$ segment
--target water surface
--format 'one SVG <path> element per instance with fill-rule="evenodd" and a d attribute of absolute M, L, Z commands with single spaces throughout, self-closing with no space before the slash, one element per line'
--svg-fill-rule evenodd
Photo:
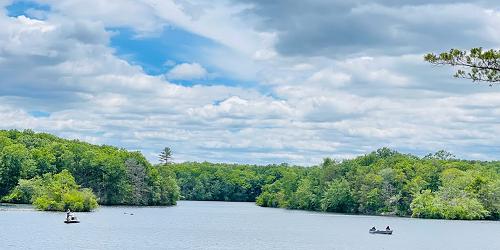
<path fill-rule="evenodd" d="M 176 207 L 102 207 L 91 213 L 78 213 L 81 224 L 64 224 L 65 213 L 35 211 L 29 206 L 0 206 L 0 249 L 340 249 L 435 249 L 500 250 L 500 221 L 453 221 L 371 216 L 343 215 L 258 207 L 250 203 L 180 201 Z M 394 235 L 372 235 L 367 232 L 370 227 L 384 228 L 389 224 L 394 230 Z"/>

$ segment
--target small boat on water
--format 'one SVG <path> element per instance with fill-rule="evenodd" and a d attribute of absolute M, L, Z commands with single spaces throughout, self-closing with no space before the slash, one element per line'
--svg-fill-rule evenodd
<path fill-rule="evenodd" d="M 385 234 L 392 235 L 393 230 L 369 230 L 369 233 L 374 234 Z"/>
<path fill-rule="evenodd" d="M 74 223 L 79 223 L 81 222 L 77 219 L 73 219 L 75 220 L 66 220 L 63 222 L 67 224 Z"/>
<path fill-rule="evenodd" d="M 76 216 L 68 209 L 66 213 L 67 213 L 66 220 L 63 222 L 67 224 L 74 223 L 80 223 L 80 222 Z"/>
<path fill-rule="evenodd" d="M 63 222 L 67 224 L 74 223 L 80 223 L 80 222 L 76 217 L 75 219 L 66 220 Z"/>
<path fill-rule="evenodd" d="M 80 223 L 80 222 L 76 216 L 72 216 L 68 218 L 63 222 L 67 224 L 74 223 Z"/>

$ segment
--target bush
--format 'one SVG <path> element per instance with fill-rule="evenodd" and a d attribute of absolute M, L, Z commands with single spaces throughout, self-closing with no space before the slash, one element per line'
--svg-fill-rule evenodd
<path fill-rule="evenodd" d="M 441 193 L 434 194 L 430 190 L 426 190 L 415 197 L 411 205 L 411 208 L 413 212 L 412 216 L 422 218 L 447 219 L 467 219 L 465 220 L 484 219 L 490 214 L 476 198 L 468 197 L 457 197 L 447 200 L 441 197 Z"/>
<path fill-rule="evenodd" d="M 13 189 L 11 193 L 3 198 L 2 201 L 6 202 L 13 203 L 25 204 L 33 202 L 33 197 L 37 196 L 36 194 L 40 193 L 41 189 L 41 178 L 34 178 L 29 180 L 21 179 L 18 185 Z"/>
<path fill-rule="evenodd" d="M 80 185 L 77 185 L 72 175 L 66 170 L 64 170 L 59 173 L 54 175 L 50 174 L 44 174 L 42 178 L 37 177 L 29 180 L 21 180 L 18 186 L 7 197 L 8 201 L 20 202 L 25 203 L 32 202 L 37 209 L 47 211 L 63 211 L 70 209 L 73 211 L 90 211 L 98 207 L 97 199 L 90 189 L 80 189 Z"/>

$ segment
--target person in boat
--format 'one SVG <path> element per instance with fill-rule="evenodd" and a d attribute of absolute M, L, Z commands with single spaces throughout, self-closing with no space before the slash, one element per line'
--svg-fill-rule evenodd
<path fill-rule="evenodd" d="M 374 226 L 369 230 L 372 231 L 376 231 L 376 228 Z"/>
<path fill-rule="evenodd" d="M 75 220 L 76 218 L 73 212 L 68 209 L 66 212 L 67 215 L 66 218 L 67 221 Z"/>
<path fill-rule="evenodd" d="M 391 231 L 390 227 L 388 225 L 386 228 L 386 231 Z"/>

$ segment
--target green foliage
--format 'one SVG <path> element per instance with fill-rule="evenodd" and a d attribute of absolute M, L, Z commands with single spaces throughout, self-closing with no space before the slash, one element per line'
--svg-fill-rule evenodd
<path fill-rule="evenodd" d="M 294 209 L 321 210 L 331 212 L 342 212 L 368 214 L 384 214 L 430 218 L 455 219 L 498 219 L 500 202 L 500 173 L 497 162 L 482 162 L 457 160 L 453 155 L 445 151 L 439 151 L 420 159 L 414 156 L 401 154 L 385 148 L 354 159 L 337 162 L 327 158 L 320 167 L 302 168 L 286 168 L 280 169 L 282 177 L 278 177 L 274 182 L 264 185 L 261 194 L 255 199 L 258 206 L 281 207 Z"/>
<path fill-rule="evenodd" d="M 28 151 L 24 145 L 18 144 L 10 144 L 10 145 L 3 147 L 0 153 L 0 197 L 6 194 L 15 186 L 16 186 L 19 179 L 23 170 L 27 168 Z"/>
<path fill-rule="evenodd" d="M 260 206 L 320 211 L 368 214 L 383 214 L 429 218 L 458 219 L 500 219 L 500 161 L 487 162 L 459 160 L 446 151 L 439 151 L 421 158 L 415 156 L 402 154 L 388 148 L 384 148 L 350 160 L 337 161 L 328 158 L 318 167 L 300 167 L 283 164 L 263 166 L 228 164 L 198 163 L 191 162 L 152 166 L 140 152 L 132 152 L 109 146 L 98 146 L 73 140 L 66 140 L 47 134 L 30 131 L 0 131 L 0 195 L 3 201 L 18 203 L 33 203 L 41 209 L 58 210 L 70 207 L 74 210 L 83 210 L 93 206 L 93 193 L 101 204 L 154 205 L 174 205 L 179 198 L 191 200 L 238 201 L 254 201 Z"/>
<path fill-rule="evenodd" d="M 125 201 L 130 204 L 147 205 L 149 200 L 148 196 L 151 192 L 151 185 L 148 184 L 148 175 L 147 170 L 143 166 L 136 158 L 130 158 L 125 161 L 125 166 L 126 170 L 127 178 L 130 184 L 128 187 L 127 193 L 129 193 L 129 198 Z"/>
<path fill-rule="evenodd" d="M 484 219 L 490 214 L 477 199 L 470 197 L 445 197 L 442 193 L 434 194 L 429 190 L 425 190 L 415 198 L 411 205 L 413 212 L 412 217 L 442 219 L 464 219 L 468 220 L 479 219 Z"/>
<path fill-rule="evenodd" d="M 272 165 L 264 167 L 246 165 L 214 164 L 205 162 L 201 163 L 187 162 L 186 163 L 172 164 L 168 166 L 175 174 L 180 188 L 181 194 L 186 200 L 204 200 L 227 201 L 255 201 L 256 197 L 260 195 L 262 186 L 268 183 L 274 182 L 281 174 L 282 167 Z"/>
<path fill-rule="evenodd" d="M 11 191 L 11 193 L 3 198 L 3 201 L 13 203 L 27 204 L 33 202 L 32 198 L 37 196 L 41 193 L 42 187 L 42 181 L 40 177 L 36 177 L 28 180 L 24 179 L 19 180 L 19 184 Z"/>
<path fill-rule="evenodd" d="M 41 177 L 36 177 L 29 180 L 21 179 L 19 183 L 9 195 L 5 197 L 5 201 L 19 203 L 32 203 L 37 209 L 49 211 L 63 211 L 67 209 L 70 209 L 74 211 L 89 211 L 97 207 L 97 201 L 95 196 L 90 189 L 80 189 L 80 186 L 76 184 L 75 179 L 68 170 L 64 170 L 57 174 L 53 175 L 50 173 L 45 174 Z"/>
<path fill-rule="evenodd" d="M 65 170 L 69 171 L 77 183 L 95 194 L 101 204 L 156 205 L 174 205 L 179 196 L 176 181 L 173 176 L 167 177 L 162 175 L 138 152 L 131 152 L 111 146 L 97 146 L 75 140 L 67 140 L 43 133 L 35 133 L 30 130 L 21 131 L 13 130 L 0 130 L 0 197 L 7 195 L 4 199 L 13 202 L 26 202 L 30 199 L 26 195 L 30 187 L 23 179 L 29 179 L 46 174 L 55 174 Z M 44 198 L 39 199 L 40 206 L 59 208 Z M 70 199 L 77 194 L 66 197 Z M 18 185 L 17 189 L 13 190 Z"/>
<path fill-rule="evenodd" d="M 320 195 L 319 186 L 314 182 L 318 179 L 307 177 L 300 180 L 296 190 L 293 194 L 288 206 L 290 208 L 296 209 L 311 210 L 320 210 Z"/>
<path fill-rule="evenodd" d="M 327 158 L 319 167 L 293 167 L 286 165 L 257 166 L 203 163 L 187 163 L 173 164 L 168 167 L 175 173 L 180 189 L 181 195 L 187 200 L 250 201 L 255 201 L 258 206 L 333 212 L 409 216 L 428 218 L 457 219 L 499 219 L 500 203 L 500 162 L 483 162 L 458 160 L 451 154 L 442 150 L 421 158 L 415 156 L 402 154 L 387 148 L 383 148 L 351 160 L 337 161 Z"/>
<path fill-rule="evenodd" d="M 473 48 L 469 51 L 464 51 L 456 49 L 452 49 L 448 52 L 444 52 L 438 55 L 430 53 L 425 56 L 424 60 L 435 65 L 448 65 L 460 67 L 460 69 L 455 73 L 454 77 L 470 79 L 474 81 L 483 81 L 490 82 L 490 85 L 494 83 L 500 82 L 500 50 L 491 49 L 486 51 L 481 48 Z"/>
<path fill-rule="evenodd" d="M 169 147 L 165 147 L 160 153 L 159 158 L 160 162 L 165 165 L 169 164 L 171 160 L 172 156 L 172 152 L 170 148 Z"/>
<path fill-rule="evenodd" d="M 326 189 L 323 195 L 321 202 L 321 207 L 323 211 L 332 212 L 339 212 L 343 213 L 348 212 L 352 212 L 356 206 L 348 181 L 341 179 L 337 179 L 327 184 Z"/>
<path fill-rule="evenodd" d="M 285 196 L 280 186 L 279 187 L 280 182 L 274 182 L 276 183 L 269 184 L 264 186 L 262 192 L 256 199 L 256 204 L 260 206 L 267 207 L 286 207 L 285 198 Z"/>
<path fill-rule="evenodd" d="M 151 205 L 175 205 L 180 196 L 180 191 L 175 179 L 174 174 L 170 169 L 163 165 L 159 165 L 152 169 L 151 186 L 152 188 L 150 202 Z"/>

